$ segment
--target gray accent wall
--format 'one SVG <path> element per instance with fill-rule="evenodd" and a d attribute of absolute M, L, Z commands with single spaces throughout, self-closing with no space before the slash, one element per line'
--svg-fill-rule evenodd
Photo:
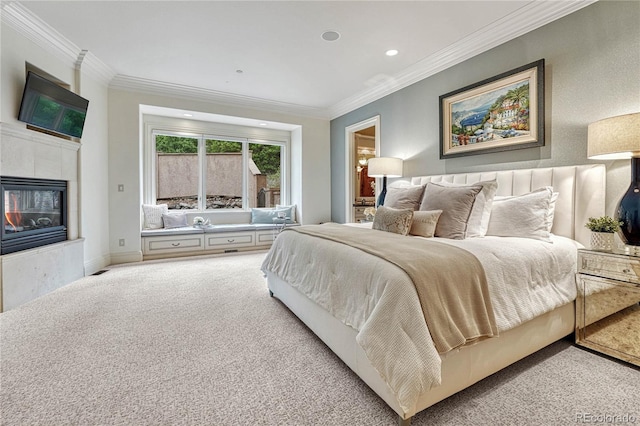
<path fill-rule="evenodd" d="M 376 115 L 381 115 L 380 138 L 380 155 L 404 158 L 404 177 L 421 175 L 545 167 L 595 163 L 587 158 L 587 127 L 589 123 L 608 117 L 640 111 L 640 1 L 600 1 L 554 22 L 490 50 L 331 121 L 331 178 L 332 221 L 345 222 L 345 128 Z M 439 160 L 439 96 L 543 58 L 545 63 L 545 146 Z M 606 212 L 612 214 L 617 202 L 629 184 L 630 172 L 629 161 L 611 161 L 607 164 L 607 189 Z"/>

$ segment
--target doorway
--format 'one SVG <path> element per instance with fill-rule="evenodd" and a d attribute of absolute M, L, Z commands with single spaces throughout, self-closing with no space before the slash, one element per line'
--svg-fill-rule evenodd
<path fill-rule="evenodd" d="M 378 191 L 375 184 L 375 179 L 368 177 L 367 170 L 367 163 L 369 158 L 378 156 L 380 144 L 380 115 L 349 126 L 345 130 L 345 214 L 346 222 L 355 222 L 355 212 L 357 205 L 369 204 L 374 205 Z"/>

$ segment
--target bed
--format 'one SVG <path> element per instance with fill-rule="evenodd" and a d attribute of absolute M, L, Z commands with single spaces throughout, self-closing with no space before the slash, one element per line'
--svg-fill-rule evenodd
<path fill-rule="evenodd" d="M 584 226 L 588 218 L 604 215 L 605 168 L 602 164 L 416 177 L 405 183 L 414 187 L 475 187 L 480 183 L 495 182 L 495 200 L 509 200 L 544 189 L 552 191 L 555 206 L 548 220 L 551 233 L 546 240 L 489 235 L 483 238 L 446 239 L 402 236 L 364 228 L 368 225 L 352 226 L 331 224 L 300 227 L 303 231 L 288 230 L 278 236 L 262 266 L 270 293 L 281 301 L 297 316 L 375 392 L 398 414 L 400 425 L 408 425 L 413 415 L 530 354 L 572 333 L 575 322 L 575 277 L 577 248 L 588 245 L 589 232 Z M 461 281 L 446 274 L 435 279 L 433 265 L 450 261 L 473 265 L 472 257 L 477 260 L 486 277 L 468 298 L 472 303 L 487 294 L 486 303 L 479 308 L 479 317 L 490 311 L 482 331 L 473 329 L 456 344 L 437 334 L 441 324 L 425 318 L 425 312 L 432 312 L 436 304 L 424 308 L 424 293 L 419 294 L 417 281 L 443 281 L 445 290 L 447 280 Z M 417 256 L 429 250 L 435 253 L 429 269 L 415 269 Z M 445 311 L 454 311 L 455 297 L 450 295 Z M 352 239 L 349 245 L 342 240 L 342 234 Z M 518 252 L 526 255 L 511 259 Z M 381 244 L 387 251 L 377 252 Z M 404 240 L 406 248 L 398 249 Z M 470 307 L 460 306 L 464 313 Z"/>

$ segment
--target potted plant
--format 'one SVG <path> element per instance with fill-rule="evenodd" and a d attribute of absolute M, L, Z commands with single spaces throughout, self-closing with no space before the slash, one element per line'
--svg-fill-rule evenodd
<path fill-rule="evenodd" d="M 619 230 L 623 223 L 622 222 L 605 215 L 597 218 L 590 217 L 585 225 L 589 229 L 592 231 L 591 236 L 591 248 L 594 250 L 601 250 L 608 251 L 612 250 L 614 241 L 614 233 Z"/>

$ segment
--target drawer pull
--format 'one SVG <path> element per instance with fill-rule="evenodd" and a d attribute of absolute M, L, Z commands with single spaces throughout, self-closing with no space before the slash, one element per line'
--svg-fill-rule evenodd
<path fill-rule="evenodd" d="M 230 243 L 232 243 L 236 240 L 234 239 L 229 239 L 227 241 Z"/>
<path fill-rule="evenodd" d="M 179 241 L 178 243 L 172 243 L 171 245 L 175 247 L 181 246 L 180 245 Z"/>

